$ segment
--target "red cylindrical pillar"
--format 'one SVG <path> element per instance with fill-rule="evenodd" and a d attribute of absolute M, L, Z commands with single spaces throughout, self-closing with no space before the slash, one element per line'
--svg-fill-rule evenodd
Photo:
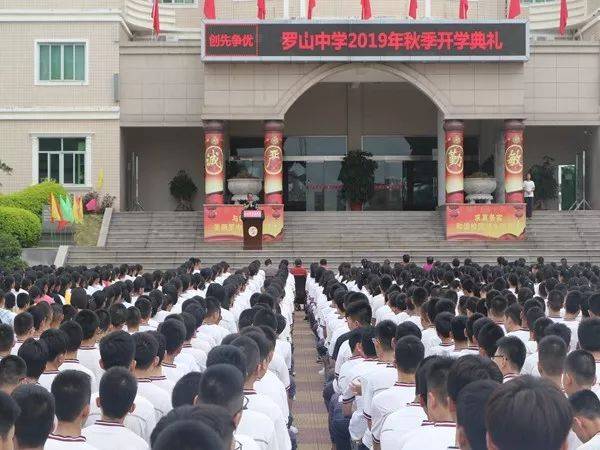
<path fill-rule="evenodd" d="M 205 204 L 224 204 L 224 157 L 223 152 L 224 130 L 224 123 L 221 121 L 208 121 L 204 123 L 205 164 Z"/>
<path fill-rule="evenodd" d="M 264 198 L 265 204 L 283 204 L 283 199 L 283 130 L 284 126 L 283 121 L 275 120 L 270 121 L 266 121 L 264 125 Z"/>
<path fill-rule="evenodd" d="M 464 203 L 464 152 L 463 148 L 464 134 L 464 122 L 461 120 L 444 120 L 445 140 L 445 166 L 446 178 L 445 182 L 446 192 L 446 203 Z"/>
<path fill-rule="evenodd" d="M 510 119 L 512 120 L 505 120 L 504 127 L 504 144 L 505 156 L 504 160 L 505 180 L 505 203 L 524 203 L 523 184 L 523 135 L 524 125 L 522 120 Z"/>

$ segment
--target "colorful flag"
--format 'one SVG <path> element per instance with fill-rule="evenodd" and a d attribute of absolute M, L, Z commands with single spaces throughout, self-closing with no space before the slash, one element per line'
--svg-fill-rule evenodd
<path fill-rule="evenodd" d="M 361 0 L 361 19 L 363 20 L 367 20 L 371 18 L 372 16 L 370 1 L 371 0 Z"/>
<path fill-rule="evenodd" d="M 266 7 L 265 0 L 257 0 L 257 18 L 260 20 L 264 20 L 266 16 Z"/>
<path fill-rule="evenodd" d="M 462 19 L 467 19 L 467 14 L 469 6 L 468 4 L 468 0 L 460 0 L 459 9 L 459 18 Z"/>
<path fill-rule="evenodd" d="M 102 169 L 101 168 L 98 175 L 97 186 L 96 190 L 99 191 L 100 191 L 103 185 L 104 177 L 104 170 Z"/>
<path fill-rule="evenodd" d="M 312 12 L 314 8 L 316 5 L 316 0 L 309 0 L 308 3 L 308 8 L 307 17 L 309 20 L 312 19 Z"/>
<path fill-rule="evenodd" d="M 73 206 L 73 212 L 74 222 L 78 224 L 84 223 L 83 222 L 83 212 L 82 197 L 77 195 L 74 199 Z"/>
<path fill-rule="evenodd" d="M 155 35 L 161 34 L 160 33 L 160 27 L 159 6 L 159 0 L 153 0 L 153 4 L 152 8 L 151 17 L 153 20 L 153 31 Z"/>
<path fill-rule="evenodd" d="M 410 18 L 416 19 L 417 17 L 417 6 L 418 8 L 417 0 L 410 0 L 409 3 L 409 12 L 408 14 Z"/>
<path fill-rule="evenodd" d="M 87 202 L 85 206 L 87 211 L 89 212 L 93 212 L 96 211 L 97 207 L 97 200 L 94 198 L 91 199 L 91 200 Z"/>
<path fill-rule="evenodd" d="M 215 4 L 214 0 L 204 0 L 204 15 L 205 19 L 215 19 L 216 17 Z"/>
<path fill-rule="evenodd" d="M 60 203 L 61 215 L 64 221 L 71 223 L 74 221 L 73 215 L 72 204 L 69 195 L 64 196 L 60 196 L 59 199 Z"/>
<path fill-rule="evenodd" d="M 51 193 L 49 202 L 50 204 L 50 219 L 53 224 L 56 221 L 61 221 L 62 219 L 58 203 L 53 193 Z"/>
<path fill-rule="evenodd" d="M 561 0 L 560 5 L 560 13 L 559 34 L 564 35 L 566 28 L 567 24 L 568 14 L 567 4 L 566 0 Z"/>
<path fill-rule="evenodd" d="M 508 0 L 510 1 L 509 6 L 507 18 L 512 19 L 519 16 L 521 12 L 520 0 Z"/>

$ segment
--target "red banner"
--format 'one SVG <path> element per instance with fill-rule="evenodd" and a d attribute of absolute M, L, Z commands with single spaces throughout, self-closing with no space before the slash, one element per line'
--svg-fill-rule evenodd
<path fill-rule="evenodd" d="M 525 236 L 525 204 L 460 204 L 446 205 L 446 240 L 523 240 Z"/>
<path fill-rule="evenodd" d="M 222 204 L 224 200 L 224 172 L 223 141 L 223 135 L 222 131 L 205 131 L 205 191 L 206 203 L 213 203 Z"/>
<path fill-rule="evenodd" d="M 506 129 L 504 138 L 505 152 L 505 203 L 524 203 L 523 188 L 523 129 Z"/>
<path fill-rule="evenodd" d="M 243 231 L 241 217 L 244 205 L 234 205 L 204 204 L 204 241 L 237 241 L 241 242 L 243 239 Z M 283 239 L 284 209 L 282 204 L 270 204 L 266 205 L 258 205 L 265 215 L 265 219 L 263 223 L 263 240 L 266 242 L 279 240 Z"/>
<path fill-rule="evenodd" d="M 447 121 L 445 125 L 445 156 L 446 178 L 445 184 L 446 186 L 446 203 L 464 203 L 464 187 L 463 183 L 464 167 L 463 132 L 463 126 L 461 122 L 455 121 Z"/>

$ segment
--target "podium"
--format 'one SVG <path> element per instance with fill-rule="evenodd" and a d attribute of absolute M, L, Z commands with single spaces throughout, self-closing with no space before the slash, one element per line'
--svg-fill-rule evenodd
<path fill-rule="evenodd" d="M 262 250 L 262 243 L 264 214 L 262 210 L 256 209 L 244 209 L 241 214 L 241 218 L 243 225 L 243 250 Z"/>

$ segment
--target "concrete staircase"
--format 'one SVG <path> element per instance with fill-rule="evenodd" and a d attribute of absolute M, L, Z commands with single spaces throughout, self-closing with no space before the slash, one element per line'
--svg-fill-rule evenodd
<path fill-rule="evenodd" d="M 263 251 L 242 251 L 240 243 L 204 243 L 203 238 L 202 212 L 126 212 L 113 214 L 105 248 L 71 247 L 66 262 L 71 265 L 92 265 L 110 263 L 142 263 L 147 270 L 174 268 L 192 256 L 199 256 L 206 265 L 226 259 L 234 268 L 245 265 L 253 259 L 263 260 L 268 257 L 274 260 L 299 257 L 308 263 L 325 256 L 333 267 L 344 261 L 358 263 L 363 258 L 380 261 L 386 258 L 396 262 L 407 252 L 420 264 L 429 255 L 441 260 L 470 257 L 477 263 L 495 263 L 498 256 L 504 256 L 511 261 L 522 256 L 532 263 L 538 255 L 549 261 L 557 261 L 564 256 L 570 261 L 589 261 L 600 264 L 600 211 L 580 211 L 574 212 L 538 211 L 528 223 L 527 240 L 519 242 L 449 242 L 444 239 L 443 216 L 438 212 L 349 212 L 286 212 L 284 238 L 281 242 L 266 244 Z"/>

